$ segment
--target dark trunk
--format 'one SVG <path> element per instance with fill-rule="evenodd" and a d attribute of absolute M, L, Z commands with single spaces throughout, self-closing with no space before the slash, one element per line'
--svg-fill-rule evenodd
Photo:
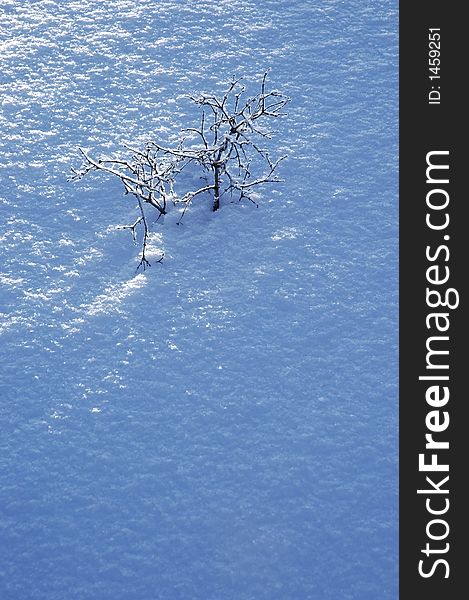
<path fill-rule="evenodd" d="M 214 196 L 213 211 L 215 211 L 219 209 L 220 201 L 220 193 L 219 170 L 219 165 L 215 163 L 214 168 Z"/>

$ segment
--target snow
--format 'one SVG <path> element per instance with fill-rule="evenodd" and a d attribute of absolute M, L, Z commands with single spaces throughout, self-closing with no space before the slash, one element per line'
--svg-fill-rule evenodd
<path fill-rule="evenodd" d="M 0 63 L 0 378 L 2 445 L 0 464 L 0 598 L 7 600 L 137 600 L 395 599 L 397 595 L 397 4 L 387 1 L 329 0 L 320 4 L 294 1 L 98 0 L 6 0 L 1 4 Z M 176 210 L 152 226 L 149 259 L 165 261 L 137 274 L 138 252 L 129 232 L 116 229 L 135 220 L 134 202 L 123 195 L 118 181 L 98 176 L 69 183 L 70 167 L 79 165 L 78 145 L 98 155 L 119 152 L 127 141 L 135 146 L 152 137 L 171 144 L 198 113 L 185 95 L 202 91 L 220 92 L 233 75 L 244 75 L 251 86 L 268 66 L 271 85 L 292 97 L 287 116 L 276 124 L 274 154 L 290 156 L 278 169 L 285 183 L 259 189 L 259 205 L 223 202 L 220 211 L 212 214 L 208 198 L 195 202 L 178 227 Z"/>

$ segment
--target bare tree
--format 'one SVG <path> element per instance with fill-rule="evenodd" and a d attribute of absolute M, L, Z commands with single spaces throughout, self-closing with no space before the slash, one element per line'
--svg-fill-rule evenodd
<path fill-rule="evenodd" d="M 275 171 L 285 155 L 273 160 L 262 143 L 271 138 L 271 132 L 264 127 L 265 123 L 282 115 L 289 98 L 280 92 L 266 90 L 267 71 L 262 76 L 259 93 L 245 98 L 246 88 L 241 79 L 233 79 L 222 96 L 204 94 L 189 97 L 202 109 L 200 126 L 184 129 L 185 134 L 176 147 L 164 146 L 154 141 L 149 141 L 141 151 L 126 145 L 130 159 L 112 158 L 93 159 L 86 150 L 80 148 L 84 164 L 78 169 L 72 169 L 72 180 L 80 179 L 96 170 L 118 177 L 123 184 L 125 194 L 131 194 L 137 198 L 139 215 L 134 224 L 121 226 L 122 229 L 130 229 L 135 243 L 137 225 L 143 225 L 143 240 L 139 267 L 151 266 L 145 255 L 150 227 L 144 209 L 144 204 L 149 204 L 159 212 L 158 219 L 167 212 L 169 203 L 184 205 L 180 220 L 195 197 L 207 192 L 213 194 L 213 211 L 220 209 L 220 200 L 224 194 L 237 194 L 240 201 L 245 198 L 255 203 L 252 197 L 252 190 L 259 185 L 281 181 Z M 175 178 L 190 163 L 199 165 L 205 173 L 205 184 L 178 197 L 174 190 Z"/>
<path fill-rule="evenodd" d="M 77 180 L 94 171 L 101 171 L 118 177 L 124 185 L 124 193 L 134 195 L 138 201 L 139 216 L 133 224 L 120 226 L 119 229 L 129 229 L 136 244 L 136 229 L 138 225 L 143 224 L 143 237 L 140 262 L 137 268 L 151 266 L 146 257 L 146 251 L 149 232 L 149 224 L 144 208 L 145 203 L 150 205 L 157 210 L 159 214 L 158 219 L 167 212 L 169 201 L 174 199 L 174 180 L 177 169 L 178 161 L 159 156 L 150 142 L 142 151 L 125 146 L 132 153 L 129 160 L 117 158 L 105 158 L 93 159 L 86 150 L 78 148 L 85 162 L 80 169 L 72 169 L 73 175 L 71 180 Z M 158 262 L 162 260 L 162 256 Z"/>
<path fill-rule="evenodd" d="M 264 129 L 264 123 L 270 119 L 275 119 L 286 114 L 283 110 L 289 101 L 288 97 L 278 91 L 266 91 L 266 81 L 268 72 L 264 72 L 261 82 L 260 90 L 255 96 L 243 98 L 246 88 L 241 79 L 234 79 L 221 97 L 205 94 L 189 97 L 203 109 L 200 127 L 185 129 L 199 142 L 187 147 L 185 138 L 176 150 L 154 143 L 155 148 L 179 160 L 196 161 L 207 171 L 213 174 L 212 182 L 185 195 L 182 200 L 187 203 L 195 196 L 207 191 L 213 190 L 213 212 L 219 209 L 221 196 L 226 193 L 239 193 L 239 200 L 246 198 L 253 201 L 250 194 L 254 187 L 262 184 L 282 181 L 274 173 L 280 163 L 286 156 L 273 160 L 268 150 L 260 146 L 262 141 L 271 138 L 271 131 Z M 257 175 L 255 167 L 264 171 Z M 207 112 L 210 116 L 207 124 Z"/>

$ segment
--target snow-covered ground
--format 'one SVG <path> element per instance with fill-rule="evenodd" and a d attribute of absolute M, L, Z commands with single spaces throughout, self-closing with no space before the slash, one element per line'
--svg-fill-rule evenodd
<path fill-rule="evenodd" d="M 389 1 L 211 0 L 3 0 L 0 4 L 0 383 L 1 405 L 0 508 L 0 599 L 12 600 L 392 600 L 397 596 L 397 4 Z M 134 218 L 134 201 L 123 196 L 118 181 L 96 176 L 75 184 L 67 181 L 80 144 L 97 154 L 117 152 L 125 141 L 139 143 L 151 136 L 165 142 L 193 123 L 194 110 L 184 94 L 201 90 L 220 92 L 233 75 L 246 74 L 249 85 L 269 66 L 271 84 L 292 97 L 287 117 L 277 123 L 276 151 L 290 154 L 279 170 L 285 183 L 261 190 L 259 206 L 226 202 L 213 214 L 208 199 L 199 199 L 177 227 L 174 213 L 152 227 L 151 256 L 165 252 L 165 261 L 137 274 L 138 252 L 128 232 L 115 229 Z"/>

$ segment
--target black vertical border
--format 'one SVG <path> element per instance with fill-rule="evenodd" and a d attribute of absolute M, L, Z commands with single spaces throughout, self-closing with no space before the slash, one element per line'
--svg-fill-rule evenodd
<path fill-rule="evenodd" d="M 468 153 L 466 142 L 468 127 L 465 93 L 469 72 L 466 48 L 469 36 L 462 12 L 463 3 L 430 0 L 422 3 L 400 1 L 400 107 L 400 395 L 400 600 L 457 599 L 463 594 L 469 579 L 466 542 L 467 524 L 465 509 L 469 504 L 465 491 L 465 481 L 469 458 L 469 422 L 467 416 L 468 395 L 464 383 L 464 372 L 469 370 L 469 348 L 463 319 L 466 308 L 469 249 L 469 221 L 466 217 L 469 196 L 464 184 L 468 168 L 465 164 Z M 438 543 L 427 538 L 426 527 L 432 517 L 425 508 L 426 496 L 417 494 L 417 489 L 428 488 L 424 477 L 432 473 L 419 473 L 418 455 L 425 451 L 426 415 L 430 409 L 424 397 L 429 382 L 419 381 L 419 376 L 425 374 L 428 331 L 425 320 L 430 310 L 426 303 L 426 271 L 430 264 L 425 255 L 426 247 L 437 248 L 439 244 L 447 244 L 451 254 L 447 263 L 441 258 L 440 264 L 450 266 L 450 280 L 447 286 L 456 288 L 461 296 L 458 309 L 450 310 L 449 351 L 450 400 L 444 410 L 448 410 L 450 418 L 449 429 L 434 438 L 449 440 L 450 449 L 440 451 L 439 462 L 449 462 L 449 511 L 441 517 L 447 520 L 450 530 L 447 538 Z M 450 195 L 449 214 L 451 223 L 444 232 L 432 231 L 426 225 L 426 195 L 430 189 L 426 181 L 426 154 L 436 150 L 449 150 L 449 185 L 445 186 Z M 440 80 L 429 80 L 429 28 L 439 28 L 441 33 Z M 440 564 L 431 577 L 425 578 L 418 573 L 419 561 L 424 558 L 426 571 L 438 557 L 449 562 L 449 578 L 445 578 L 446 569 Z M 449 552 L 426 558 L 422 551 L 428 541 L 437 549 L 449 543 Z M 430 105 L 427 99 L 433 85 L 440 86 L 441 103 Z M 434 495 L 436 507 L 438 499 L 443 507 L 443 495 Z M 443 473 L 435 473 L 435 481 L 441 480 Z M 450 235 L 450 240 L 443 240 L 444 234 Z"/>

